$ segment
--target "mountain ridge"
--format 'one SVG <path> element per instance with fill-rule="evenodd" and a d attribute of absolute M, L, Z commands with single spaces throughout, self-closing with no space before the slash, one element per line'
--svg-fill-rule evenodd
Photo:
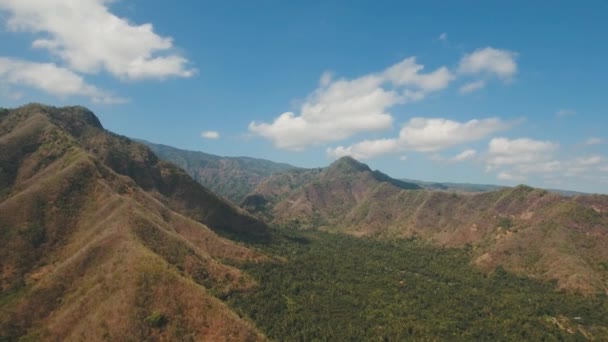
<path fill-rule="evenodd" d="M 161 158 L 177 165 L 183 169 L 195 180 L 212 191 L 223 196 L 237 205 L 241 203 L 247 194 L 264 178 L 276 173 L 299 168 L 283 163 L 278 163 L 263 159 L 247 157 L 222 157 L 198 151 L 193 151 L 178 149 L 170 146 L 138 140 L 146 145 Z"/>
<path fill-rule="evenodd" d="M 127 339 L 136 340 L 199 339 L 203 337 L 214 340 L 265 340 L 264 336 L 251 324 L 232 311 L 220 298 L 255 285 L 254 281 L 238 267 L 242 263 L 266 259 L 265 255 L 219 235 L 240 236 L 245 240 L 264 241 L 267 237 L 267 226 L 207 191 L 174 166 L 158 161 L 144 146 L 131 144 L 124 138 L 105 131 L 94 115 L 81 107 L 60 108 L 31 104 L 1 113 L 0 122 L 0 340 L 34 339 L 74 340 Z M 189 204 L 185 195 L 198 200 Z"/>
<path fill-rule="evenodd" d="M 386 239 L 407 239 L 416 238 L 440 246 L 472 249 L 472 262 L 481 268 L 490 271 L 500 265 L 511 271 L 547 280 L 556 279 L 561 288 L 591 293 L 608 291 L 608 273 L 604 265 L 608 264 L 608 195 L 579 195 L 568 197 L 523 185 L 480 193 L 461 193 L 421 189 L 403 189 L 390 182 L 377 180 L 369 167 L 343 168 L 343 161 L 336 161 L 338 167 L 330 167 L 321 171 L 309 173 L 304 178 L 273 176 L 261 184 L 243 203 L 244 208 L 278 226 L 322 229 L 335 232 Z M 290 179 L 295 184 L 285 185 Z"/>

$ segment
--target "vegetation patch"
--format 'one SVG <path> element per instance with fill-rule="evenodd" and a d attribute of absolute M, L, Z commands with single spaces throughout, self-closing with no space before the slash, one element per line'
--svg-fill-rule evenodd
<path fill-rule="evenodd" d="M 462 249 L 442 249 L 419 243 L 415 240 L 386 242 L 309 230 L 305 231 L 288 230 L 282 242 L 265 248 L 285 261 L 251 265 L 247 269 L 259 283 L 259 287 L 250 293 L 235 293 L 228 300 L 229 304 L 256 323 L 270 338 L 278 340 L 535 340 L 582 340 L 592 337 L 600 341 L 608 338 L 608 301 L 605 295 L 590 297 L 556 291 L 555 283 L 541 282 L 511 274 L 500 267 L 494 273 L 484 273 L 470 265 L 468 253 Z M 564 330 L 546 318 L 567 317 L 574 328 Z"/>
<path fill-rule="evenodd" d="M 502 227 L 504 229 L 508 230 L 512 228 L 513 226 L 513 222 L 511 218 L 505 217 L 501 217 L 498 222 L 498 227 Z"/>
<path fill-rule="evenodd" d="M 168 319 L 162 312 L 158 311 L 157 311 L 152 312 L 145 320 L 148 325 L 153 328 L 162 328 L 168 323 Z"/>

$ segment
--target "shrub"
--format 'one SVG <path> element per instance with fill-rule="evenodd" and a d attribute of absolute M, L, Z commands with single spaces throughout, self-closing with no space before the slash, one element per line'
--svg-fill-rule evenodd
<path fill-rule="evenodd" d="M 511 219 L 507 217 L 503 217 L 499 219 L 498 226 L 508 230 L 509 229 L 513 227 L 513 223 Z"/>
<path fill-rule="evenodd" d="M 150 326 L 154 328 L 161 328 L 165 326 L 167 324 L 168 320 L 166 316 L 162 313 L 159 311 L 155 311 L 145 319 L 146 323 Z"/>

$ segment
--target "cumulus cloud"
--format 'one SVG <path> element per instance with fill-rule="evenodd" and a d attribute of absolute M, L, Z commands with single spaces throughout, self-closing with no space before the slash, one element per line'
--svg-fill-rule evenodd
<path fill-rule="evenodd" d="M 422 152 L 432 152 L 469 142 L 479 140 L 493 133 L 504 130 L 512 126 L 498 118 L 479 119 L 475 119 L 465 122 L 459 122 L 447 119 L 439 118 L 412 118 L 401 130 L 399 136 L 400 145 L 407 149 Z"/>
<path fill-rule="evenodd" d="M 480 75 L 478 74 L 494 75 L 504 80 L 507 80 L 513 77 L 517 72 L 517 64 L 515 60 L 517 54 L 511 51 L 498 49 L 490 47 L 478 49 L 471 53 L 464 56 L 461 60 L 458 69 L 462 74 Z"/>
<path fill-rule="evenodd" d="M 469 160 L 473 158 L 477 155 L 477 152 L 475 150 L 471 149 L 468 149 L 466 150 L 451 158 L 450 157 L 450 161 L 457 162 L 459 162 Z"/>
<path fill-rule="evenodd" d="M 456 74 L 443 65 L 426 73 L 424 65 L 418 63 L 415 57 L 409 57 L 381 71 L 353 79 L 335 79 L 333 73 L 325 73 L 321 76 L 318 88 L 308 96 L 298 111 L 285 112 L 270 122 L 250 122 L 249 132 L 272 141 L 275 147 L 297 151 L 312 146 L 325 144 L 346 139 L 360 133 L 382 131 L 393 127 L 393 117 L 389 110 L 396 105 L 421 100 L 431 93 L 444 89 L 459 76 L 470 75 L 484 78 L 467 83 L 460 88 L 460 93 L 469 93 L 484 87 L 488 76 L 492 76 L 507 80 L 517 73 L 516 52 L 487 47 L 463 56 Z M 479 120 L 462 123 L 444 119 L 413 118 L 401 131 L 399 137 L 374 140 L 365 140 L 350 146 L 340 146 L 326 149 L 329 156 L 351 155 L 369 158 L 377 155 L 407 150 L 431 152 L 484 137 L 491 133 L 502 130 L 509 126 L 497 119 Z"/>
<path fill-rule="evenodd" d="M 195 74 L 195 70 L 189 67 L 189 61 L 173 51 L 173 39 L 156 34 L 152 25 L 148 23 L 140 25 L 134 24 L 111 13 L 107 6 L 113 0 L 48 0 L 44 1 L 30 0 L 0 0 L 0 9 L 8 12 L 8 29 L 12 31 L 33 33 L 38 36 L 32 43 L 33 48 L 47 50 L 62 60 L 70 70 L 79 72 L 93 74 L 104 70 L 119 78 L 128 80 L 159 79 L 173 76 L 178 77 L 189 77 Z"/>
<path fill-rule="evenodd" d="M 512 125 L 497 118 L 484 119 L 480 120 L 476 119 L 465 122 L 461 122 L 440 118 L 413 118 L 401 128 L 398 138 L 371 140 L 365 140 L 347 147 L 341 146 L 327 149 L 328 156 L 334 157 L 350 155 L 356 158 L 367 159 L 390 153 L 395 153 L 403 151 L 434 152 L 465 143 L 479 140 L 488 136 L 493 133 L 509 128 Z M 470 156 L 471 151 L 464 151 Z"/>
<path fill-rule="evenodd" d="M 328 156 L 335 159 L 345 156 L 350 156 L 357 159 L 369 159 L 379 155 L 381 155 L 397 151 L 400 149 L 397 139 L 380 139 L 376 140 L 365 140 L 347 147 L 340 146 L 335 148 L 328 148 L 327 151 Z"/>
<path fill-rule="evenodd" d="M 408 86 L 417 88 L 424 92 L 429 92 L 443 89 L 448 86 L 449 82 L 454 79 L 454 75 L 445 67 L 441 67 L 430 73 L 426 74 L 422 73 L 424 66 L 417 63 L 415 57 L 410 57 L 388 68 L 384 73 L 382 78 L 389 80 L 396 86 Z"/>
<path fill-rule="evenodd" d="M 121 103 L 126 101 L 126 99 L 116 97 L 109 93 L 85 82 L 81 76 L 65 68 L 63 68 L 51 63 L 37 63 L 16 59 L 0 57 L 0 79 L 5 85 L 9 85 L 14 87 L 25 86 L 37 89 L 59 97 L 76 96 L 82 96 L 90 98 L 93 102 L 100 103 Z M 20 94 L 17 92 L 10 92 L 14 94 Z"/>
<path fill-rule="evenodd" d="M 512 139 L 502 138 L 495 138 L 490 141 L 487 160 L 488 166 L 493 167 L 508 165 L 527 164 L 531 164 L 545 161 L 551 158 L 552 153 L 558 148 L 558 144 L 548 141 L 542 141 L 525 138 Z"/>
<path fill-rule="evenodd" d="M 200 133 L 202 138 L 215 140 L 220 138 L 220 136 L 219 132 L 215 131 L 204 131 Z"/>
<path fill-rule="evenodd" d="M 606 158 L 600 155 L 592 155 L 574 158 L 565 158 L 556 156 L 558 144 L 548 141 L 541 141 L 524 138 L 511 140 L 503 138 L 495 138 L 490 143 L 487 159 L 487 171 L 497 171 L 497 177 L 502 180 L 521 181 L 532 175 L 537 175 L 552 183 L 563 182 L 565 178 L 594 178 L 594 173 L 597 177 L 597 172 L 605 171 Z"/>
<path fill-rule="evenodd" d="M 369 74 L 352 80 L 344 79 L 334 80 L 331 73 L 324 73 L 321 77 L 318 88 L 310 95 L 297 113 L 287 112 L 280 115 L 271 123 L 250 122 L 249 131 L 270 140 L 279 148 L 293 150 L 301 150 L 311 146 L 345 139 L 357 133 L 386 130 L 393 126 L 393 116 L 387 111 L 393 106 L 422 99 L 429 93 L 444 89 L 454 77 L 447 68 L 441 67 L 429 73 L 423 73 L 424 66 L 417 63 L 415 57 L 410 57 L 378 73 Z"/>
<path fill-rule="evenodd" d="M 494 171 L 498 172 L 497 178 L 505 180 L 522 180 L 531 175 L 540 175 L 547 180 L 555 181 L 565 177 L 582 177 L 594 172 L 600 171 L 606 159 L 602 156 L 595 155 L 573 158 L 559 158 L 555 155 L 559 146 L 556 142 L 535 140 L 527 138 L 512 139 L 502 138 L 495 138 L 490 141 L 486 162 L 487 171 Z M 503 175 L 511 175 L 510 179 Z"/>
<path fill-rule="evenodd" d="M 474 92 L 485 87 L 485 81 L 481 80 L 477 80 L 479 81 L 475 81 L 467 83 L 459 88 L 459 92 L 462 94 L 466 94 Z"/>

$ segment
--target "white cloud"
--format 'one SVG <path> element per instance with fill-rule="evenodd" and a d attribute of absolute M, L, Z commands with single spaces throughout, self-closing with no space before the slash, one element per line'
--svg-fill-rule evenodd
<path fill-rule="evenodd" d="M 422 99 L 429 93 L 445 88 L 454 77 L 447 68 L 441 67 L 430 73 L 422 73 L 424 66 L 416 63 L 415 58 L 409 57 L 379 73 L 373 73 L 352 80 L 342 79 L 334 80 L 331 74 L 325 72 L 321 77 L 319 86 L 307 99 L 300 109 L 299 114 L 292 112 L 286 112 L 275 118 L 272 123 L 263 123 L 251 122 L 248 128 L 251 132 L 272 141 L 276 147 L 291 150 L 302 150 L 307 147 L 345 139 L 357 133 L 386 130 L 393 126 L 393 117 L 387 110 L 395 105 Z M 344 149 L 334 153 L 346 153 Z"/>
<path fill-rule="evenodd" d="M 82 96 L 90 98 L 93 102 L 102 103 L 121 103 L 127 100 L 114 96 L 107 92 L 85 82 L 81 76 L 67 69 L 59 67 L 51 63 L 36 63 L 15 59 L 0 57 L 0 81 L 6 85 L 31 87 L 60 97 L 73 96 Z"/>
<path fill-rule="evenodd" d="M 492 167 L 499 166 L 541 162 L 551 158 L 551 153 L 557 149 L 558 144 L 548 141 L 540 141 L 527 138 L 521 138 L 512 140 L 505 138 L 495 138 L 490 141 L 487 161 L 488 165 Z"/>
<path fill-rule="evenodd" d="M 573 116 L 577 114 L 577 112 L 573 110 L 569 109 L 561 109 L 556 112 L 556 116 L 560 117 Z"/>
<path fill-rule="evenodd" d="M 448 37 L 447 33 L 445 32 L 444 32 L 440 34 L 438 38 L 438 40 L 442 41 L 446 41 Z"/>
<path fill-rule="evenodd" d="M 556 143 L 523 138 L 511 140 L 503 138 L 495 138 L 490 143 L 486 167 L 487 171 L 494 171 L 498 172 L 497 178 L 505 180 L 522 180 L 531 175 L 540 175 L 546 182 L 555 183 L 563 183 L 570 178 L 589 179 L 597 179 L 597 173 L 604 170 L 606 158 L 599 155 L 593 155 L 575 158 L 559 158 L 555 156 L 558 146 Z"/>
<path fill-rule="evenodd" d="M 509 128 L 511 125 L 497 118 L 492 118 L 480 120 L 475 119 L 465 122 L 458 122 L 441 118 L 412 118 L 400 131 L 398 138 L 389 139 L 365 140 L 347 147 L 341 146 L 327 150 L 328 155 L 334 157 L 346 155 L 364 159 L 376 157 L 380 155 L 404 151 L 433 152 L 484 138 L 493 133 Z"/>
<path fill-rule="evenodd" d="M 517 64 L 515 60 L 517 53 L 510 51 L 497 49 L 490 47 L 478 49 L 473 52 L 473 53 L 465 55 L 461 60 L 458 68 L 461 73 L 475 75 L 480 74 L 495 75 L 504 80 L 507 80 L 513 77 L 517 72 Z"/>
<path fill-rule="evenodd" d="M 425 66 L 417 64 L 415 57 L 410 57 L 388 68 L 384 73 L 384 79 L 390 80 L 394 84 L 398 86 L 411 86 L 427 92 L 440 90 L 446 88 L 450 81 L 454 80 L 454 75 L 445 67 L 441 67 L 430 73 L 425 74 L 421 73 Z"/>
<path fill-rule="evenodd" d="M 196 71 L 190 68 L 188 60 L 173 51 L 173 38 L 161 36 L 155 33 L 152 24 L 136 25 L 111 13 L 107 6 L 114 0 L 47 0 L 43 1 L 33 0 L 0 0 L 0 10 L 9 11 L 8 30 L 33 33 L 39 36 L 31 43 L 34 48 L 47 50 L 61 59 L 71 70 L 93 74 L 104 70 L 121 79 L 135 80 L 156 78 L 160 79 L 173 76 L 178 77 L 191 77 Z"/>
<path fill-rule="evenodd" d="M 497 118 L 482 119 L 482 120 L 475 119 L 465 122 L 459 122 L 447 119 L 439 118 L 412 118 L 401 130 L 399 136 L 400 145 L 407 149 L 422 152 L 432 152 L 465 143 L 482 139 L 493 133 L 504 130 L 512 126 Z"/>
<path fill-rule="evenodd" d="M 393 117 L 389 110 L 395 105 L 422 100 L 429 94 L 446 88 L 457 76 L 444 65 L 425 74 L 423 65 L 418 64 L 415 57 L 409 57 L 379 72 L 352 79 L 334 79 L 333 74 L 326 72 L 321 76 L 318 87 L 302 104 L 299 111 L 291 111 L 283 113 L 270 122 L 258 122 L 254 121 L 249 124 L 249 132 L 272 141 L 275 147 L 298 151 L 310 146 L 321 145 L 346 139 L 360 133 L 386 130 L 392 127 Z M 380 154 L 406 150 L 425 152 L 431 152 L 469 141 L 477 140 L 491 133 L 505 129 L 509 126 L 497 119 L 486 121 L 473 120 L 462 124 L 454 121 L 443 119 L 428 119 L 414 118 L 401 131 L 398 138 L 390 139 L 366 140 L 348 147 L 341 146 L 327 149 L 327 153 L 331 156 L 350 154 L 369 157 Z M 486 47 L 464 56 L 459 64 L 459 73 L 480 76 L 497 76 L 505 80 L 509 79 L 518 71 L 514 52 Z M 485 79 L 470 82 L 461 87 L 461 93 L 468 93 L 482 88 L 487 83 Z"/>
<path fill-rule="evenodd" d="M 490 141 L 488 153 L 486 162 L 488 171 L 497 170 L 499 179 L 505 179 L 499 175 L 504 173 L 512 176 L 513 180 L 521 180 L 532 174 L 540 175 L 548 181 L 562 180 L 563 177 L 569 177 L 578 176 L 590 171 L 604 160 L 601 156 L 593 156 L 570 159 L 556 158 L 555 155 L 559 146 L 556 142 L 535 140 L 527 138 L 512 139 L 500 138 L 495 138 Z"/>
<path fill-rule="evenodd" d="M 335 148 L 327 148 L 327 154 L 328 156 L 335 159 L 345 156 L 350 156 L 357 159 L 367 159 L 400 150 L 396 139 L 380 139 L 378 140 L 365 140 L 347 147 L 340 146 Z"/>
<path fill-rule="evenodd" d="M 470 82 L 460 87 L 459 92 L 462 94 L 466 94 L 474 92 L 485 87 L 485 81 L 481 80 Z"/>
<path fill-rule="evenodd" d="M 599 165 L 604 163 L 606 159 L 602 156 L 596 155 L 590 155 L 592 156 L 580 157 L 565 163 L 564 164 L 563 172 L 565 176 L 573 177 L 571 176 L 580 176 L 595 171 L 602 171 L 602 167 L 603 166 Z"/>
<path fill-rule="evenodd" d="M 592 137 L 588 139 L 585 142 L 586 145 L 595 145 L 602 144 L 604 143 L 604 139 L 596 137 Z"/>
<path fill-rule="evenodd" d="M 399 157 L 399 160 L 402 161 L 407 161 L 408 159 L 409 158 L 405 155 L 403 155 Z"/>
<path fill-rule="evenodd" d="M 219 132 L 215 131 L 204 131 L 202 132 L 201 133 L 201 137 L 207 139 L 219 139 L 220 137 L 220 136 Z"/>
<path fill-rule="evenodd" d="M 345 80 L 331 81 L 331 83 L 316 90 L 301 107 L 300 115 L 290 112 L 283 113 L 270 124 L 252 122 L 249 126 L 250 131 L 273 141 L 276 147 L 292 150 L 301 150 L 308 146 L 344 139 L 359 132 L 384 130 L 392 127 L 393 117 L 385 110 L 401 101 L 400 97 L 395 91 L 383 89 L 380 85 L 382 81 L 380 77 L 373 75 L 349 81 Z"/>
<path fill-rule="evenodd" d="M 468 149 L 451 158 L 450 160 L 454 162 L 459 162 L 469 160 L 473 158 L 477 155 L 477 152 L 475 150 L 471 149 Z"/>

